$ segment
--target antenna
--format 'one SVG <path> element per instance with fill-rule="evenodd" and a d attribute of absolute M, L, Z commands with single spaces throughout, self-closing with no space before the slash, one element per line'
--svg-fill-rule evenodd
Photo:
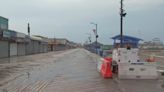
<path fill-rule="evenodd" d="M 121 2 L 120 13 L 120 32 L 121 40 L 120 44 L 121 42 L 121 47 L 123 47 L 123 17 L 125 17 L 127 13 L 123 12 L 125 11 L 123 8 L 123 0 L 121 0 L 120 4 Z"/>

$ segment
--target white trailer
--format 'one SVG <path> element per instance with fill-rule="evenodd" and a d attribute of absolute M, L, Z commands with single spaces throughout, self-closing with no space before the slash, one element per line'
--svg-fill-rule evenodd
<path fill-rule="evenodd" d="M 113 50 L 113 54 L 112 59 L 113 57 L 113 62 L 116 62 L 118 66 L 118 78 L 123 79 L 156 79 L 158 78 L 157 67 L 156 62 L 148 62 L 140 60 L 139 56 L 138 55 L 138 48 L 129 48 L 131 49 L 123 48 L 118 48 Z"/>

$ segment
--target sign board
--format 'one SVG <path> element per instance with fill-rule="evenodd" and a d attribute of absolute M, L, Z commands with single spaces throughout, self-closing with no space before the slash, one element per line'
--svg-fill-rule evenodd
<path fill-rule="evenodd" d="M 16 38 L 16 32 L 11 30 L 10 31 L 11 38 Z"/>
<path fill-rule="evenodd" d="M 27 41 L 26 40 L 22 38 L 17 38 L 16 41 L 17 42 L 23 43 Z"/>
<path fill-rule="evenodd" d="M 16 37 L 21 38 L 25 38 L 27 36 L 23 33 L 18 33 L 17 31 Z"/>
<path fill-rule="evenodd" d="M 4 30 L 3 33 L 3 37 L 6 38 L 10 38 L 10 36 L 11 38 L 10 31 L 8 31 Z"/>

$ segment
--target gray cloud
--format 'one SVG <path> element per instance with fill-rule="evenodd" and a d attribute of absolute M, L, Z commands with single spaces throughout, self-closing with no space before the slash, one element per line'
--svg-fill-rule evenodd
<path fill-rule="evenodd" d="M 71 40 L 78 42 L 84 42 L 86 39 L 86 33 L 92 33 L 92 37 L 94 37 L 91 30 L 95 27 L 89 23 L 94 22 L 98 23 L 98 32 L 100 36 L 99 41 L 106 43 L 113 43 L 109 38 L 114 35 L 119 34 L 119 9 L 120 5 L 119 4 L 120 0 L 4 0 L 0 2 L 0 6 L 1 16 L 9 18 L 10 22 L 10 28 L 18 31 L 26 33 L 27 22 L 30 22 L 32 34 L 36 34 L 43 35 L 49 37 L 54 37 L 54 35 L 57 37 L 63 38 L 65 37 Z M 125 4 L 125 8 L 128 13 L 127 17 L 125 19 L 125 33 L 131 35 L 138 36 L 138 29 L 144 34 L 143 39 L 151 39 L 154 37 L 159 37 L 162 39 L 164 39 L 162 35 L 160 34 L 164 28 L 162 24 L 164 24 L 163 16 L 164 0 L 124 0 Z M 151 34 L 147 34 L 148 30 L 151 30 L 152 32 Z M 153 30 L 156 31 L 156 34 L 153 34 Z"/>

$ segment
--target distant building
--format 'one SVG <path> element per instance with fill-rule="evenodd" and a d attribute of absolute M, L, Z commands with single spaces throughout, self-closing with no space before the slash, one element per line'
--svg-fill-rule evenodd
<path fill-rule="evenodd" d="M 68 44 L 69 41 L 67 39 L 63 38 L 56 38 L 55 40 L 57 44 L 64 45 Z"/>
<path fill-rule="evenodd" d="M 162 42 L 159 38 L 153 38 L 152 41 L 148 41 L 143 43 L 143 44 L 140 45 L 140 48 L 145 49 L 164 49 L 164 46 Z"/>

